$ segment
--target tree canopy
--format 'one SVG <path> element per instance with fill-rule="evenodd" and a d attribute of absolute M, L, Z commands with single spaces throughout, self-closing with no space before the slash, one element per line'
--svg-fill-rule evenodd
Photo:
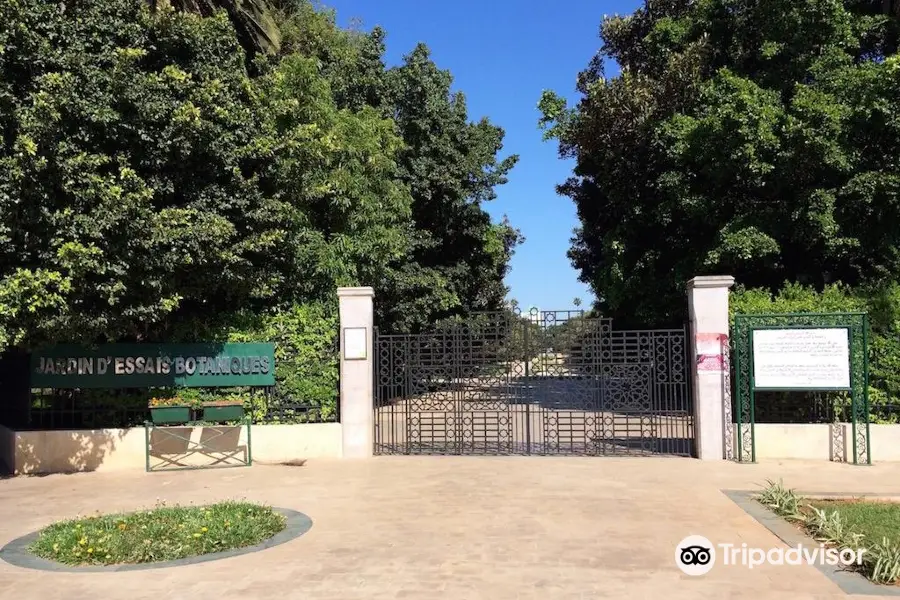
<path fill-rule="evenodd" d="M 400 179 L 412 194 L 412 230 L 407 254 L 391 263 L 389 279 L 379 291 L 378 321 L 387 328 L 405 331 L 420 329 L 435 321 L 480 310 L 501 310 L 507 290 L 503 283 L 514 248 L 523 238 L 507 221 L 493 223 L 482 206 L 495 198 L 495 187 L 506 182 L 506 176 L 519 159 L 514 155 L 498 158 L 503 146 L 504 131 L 486 119 L 470 122 L 464 94 L 450 90 L 454 79 L 450 73 L 437 67 L 424 44 L 419 44 L 399 65 L 386 70 L 383 61 L 385 32 L 378 27 L 367 33 L 342 30 L 335 26 L 333 13 L 313 10 L 309 4 L 301 1 L 282 13 L 283 49 L 316 57 L 329 81 L 337 106 L 351 111 L 370 106 L 395 123 L 404 143 L 397 157 Z"/>
<path fill-rule="evenodd" d="M 602 49 L 578 78 L 579 103 L 570 109 L 558 95 L 546 91 L 540 103 L 546 135 L 559 141 L 561 155 L 576 159 L 575 171 L 558 190 L 575 201 L 580 221 L 569 256 L 599 299 L 600 309 L 609 316 L 649 324 L 683 319 L 683 283 L 697 274 L 731 274 L 748 287 L 778 289 L 787 280 L 820 288 L 837 281 L 853 286 L 887 279 L 895 282 L 900 274 L 900 164 L 900 57 L 897 53 L 900 28 L 897 3 L 867 0 L 647 0 L 633 15 L 606 17 L 601 26 Z M 606 78 L 605 60 L 618 62 L 620 74 Z"/>
<path fill-rule="evenodd" d="M 357 33 L 335 27 L 333 16 L 298 0 L 263 7 L 277 28 L 278 45 L 264 52 L 247 51 L 231 10 L 205 10 L 221 2 L 151 3 L 140 0 L 90 0 L 74 3 L 49 3 L 38 0 L 0 0 L 0 187 L 0 348 L 46 343 L 159 339 L 178 324 L 249 310 L 258 312 L 328 299 L 338 285 L 374 285 L 382 318 L 388 326 L 410 329 L 443 317 L 501 304 L 505 290 L 502 281 L 517 234 L 507 225 L 493 223 L 482 208 L 515 160 L 497 158 L 504 133 L 486 121 L 470 123 L 462 96 L 450 94 L 450 76 L 435 66 L 424 47 L 415 49 L 404 65 L 388 70 L 382 62 L 384 32 Z"/>

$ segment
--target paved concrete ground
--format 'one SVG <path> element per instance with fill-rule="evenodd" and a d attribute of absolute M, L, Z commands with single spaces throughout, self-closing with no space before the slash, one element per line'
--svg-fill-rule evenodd
<path fill-rule="evenodd" d="M 811 566 L 717 567 L 705 577 L 689 578 L 674 567 L 674 545 L 689 534 L 703 535 L 714 541 L 777 548 L 779 541 L 720 492 L 721 488 L 749 489 L 769 478 L 784 478 L 785 483 L 805 491 L 900 493 L 900 463 L 860 467 L 819 462 L 771 462 L 755 465 L 707 463 L 681 458 L 554 458 L 384 457 L 366 461 L 311 461 L 302 467 L 255 466 L 251 468 L 173 473 L 99 473 L 0 480 L 0 544 L 60 519 L 97 511 L 126 511 L 152 506 L 158 497 L 172 503 L 202 503 L 229 498 L 244 498 L 302 511 L 315 521 L 311 531 L 299 539 L 267 551 L 221 561 L 162 570 L 93 574 L 61 574 L 24 570 L 0 562 L 0 599 L 156 599 L 300 598 L 313 600 L 471 598 L 500 599 L 677 598 L 846 598 L 843 592 Z"/>

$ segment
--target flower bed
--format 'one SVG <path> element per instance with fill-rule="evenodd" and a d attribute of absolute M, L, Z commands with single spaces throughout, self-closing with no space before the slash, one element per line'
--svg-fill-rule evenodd
<path fill-rule="evenodd" d="M 270 508 L 245 502 L 223 502 L 207 506 L 169 507 L 162 504 L 151 510 L 124 514 L 102 515 L 56 523 L 41 531 L 38 538 L 28 549 L 36 556 L 75 566 L 149 563 L 173 560 L 255 545 L 277 534 L 285 528 L 285 517 Z"/>

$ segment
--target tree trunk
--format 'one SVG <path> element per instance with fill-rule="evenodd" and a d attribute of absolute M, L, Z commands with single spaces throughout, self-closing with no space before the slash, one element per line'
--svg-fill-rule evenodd
<path fill-rule="evenodd" d="M 261 53 L 274 54 L 280 50 L 281 37 L 279 28 L 273 17 L 273 11 L 267 0 L 150 0 L 154 9 L 170 6 L 178 10 L 209 16 L 222 9 L 226 10 L 236 29 L 239 41 L 249 54 Z"/>

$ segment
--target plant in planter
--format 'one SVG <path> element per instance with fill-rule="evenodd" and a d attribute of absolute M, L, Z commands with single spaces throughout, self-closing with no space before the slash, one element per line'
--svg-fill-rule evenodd
<path fill-rule="evenodd" d="M 240 421 L 244 416 L 244 407 L 242 398 L 225 398 L 225 399 L 214 401 L 206 401 L 202 403 L 203 411 L 203 420 L 211 422 Z"/>
<path fill-rule="evenodd" d="M 170 397 L 155 397 L 150 399 L 148 403 L 153 423 L 158 424 L 176 424 L 191 422 L 191 414 L 192 406 L 190 402 L 178 396 Z"/>

